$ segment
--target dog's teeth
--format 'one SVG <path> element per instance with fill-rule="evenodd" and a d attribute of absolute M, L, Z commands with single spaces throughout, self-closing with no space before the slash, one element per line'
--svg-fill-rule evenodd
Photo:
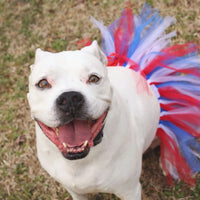
<path fill-rule="evenodd" d="M 82 146 L 84 148 L 87 146 L 88 142 L 88 140 L 86 140 Z"/>
<path fill-rule="evenodd" d="M 67 145 L 67 144 L 63 142 L 63 145 L 66 149 Z"/>
<path fill-rule="evenodd" d="M 59 136 L 59 129 L 57 127 L 55 131 L 57 136 Z"/>
<path fill-rule="evenodd" d="M 75 149 L 73 149 L 73 153 L 76 153 L 78 151 Z"/>

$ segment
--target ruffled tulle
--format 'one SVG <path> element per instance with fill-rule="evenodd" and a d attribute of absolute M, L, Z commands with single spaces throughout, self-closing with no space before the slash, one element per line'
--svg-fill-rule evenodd
<path fill-rule="evenodd" d="M 200 136 L 200 57 L 198 54 L 198 46 L 190 43 L 182 45 L 178 45 L 170 46 L 171 42 L 171 38 L 175 36 L 175 32 L 166 33 L 165 30 L 175 22 L 175 18 L 168 16 L 164 18 L 160 16 L 158 11 L 152 8 L 145 3 L 139 16 L 133 14 L 130 8 L 126 8 L 122 13 L 121 17 L 114 22 L 109 27 L 105 27 L 103 23 L 92 18 L 93 23 L 100 29 L 102 36 L 102 49 L 108 57 L 108 66 L 121 66 L 133 69 L 145 76 L 148 82 L 152 87 L 158 97 L 161 109 L 159 126 L 157 131 L 157 135 L 161 142 L 161 164 L 165 174 L 167 176 L 169 183 L 173 183 L 173 179 L 180 179 L 192 185 L 196 181 L 192 178 L 195 173 L 200 171 L 200 145 L 197 140 Z"/>

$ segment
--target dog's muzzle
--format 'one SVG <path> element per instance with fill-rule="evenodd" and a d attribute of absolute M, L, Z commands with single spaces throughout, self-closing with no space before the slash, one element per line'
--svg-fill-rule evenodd
<path fill-rule="evenodd" d="M 108 109 L 97 119 L 89 119 L 85 117 L 83 112 L 85 100 L 83 95 L 78 92 L 73 91 L 69 92 L 64 92 L 57 98 L 56 102 L 57 110 L 58 108 L 61 115 L 61 125 L 57 127 L 48 127 L 43 122 L 37 121 L 40 127 L 44 133 L 59 149 L 62 153 L 64 157 L 71 160 L 83 158 L 88 155 L 91 147 L 96 145 L 100 143 L 102 139 L 103 135 L 103 131 L 105 119 L 108 111 Z"/>

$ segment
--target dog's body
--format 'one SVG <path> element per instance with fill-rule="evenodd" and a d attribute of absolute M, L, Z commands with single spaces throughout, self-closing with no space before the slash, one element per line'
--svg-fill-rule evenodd
<path fill-rule="evenodd" d="M 72 196 L 74 200 L 86 200 L 87 193 L 95 193 L 100 192 L 113 193 L 125 200 L 137 200 L 141 199 L 141 190 L 139 180 L 141 171 L 142 157 L 143 152 L 148 148 L 154 138 L 160 117 L 160 107 L 156 96 L 143 77 L 132 70 L 120 67 L 106 67 L 106 58 L 98 47 L 95 41 L 91 46 L 83 48 L 81 51 L 67 52 L 63 52 L 55 54 L 38 50 L 36 54 L 36 60 L 31 72 L 28 98 L 33 118 L 36 120 L 37 149 L 40 162 L 44 169 L 67 189 Z M 69 113 L 65 111 L 65 113 L 56 107 L 62 107 L 57 102 L 58 97 L 63 94 L 71 92 L 77 92 L 83 101 L 80 109 L 84 114 L 79 113 L 77 117 L 66 119 L 65 124 L 72 120 L 82 120 L 95 119 L 95 123 L 106 112 L 104 120 L 104 127 L 99 127 L 103 133 L 103 139 L 94 146 L 94 136 L 89 140 L 88 145 L 90 152 L 78 159 L 71 153 L 74 160 L 68 159 L 69 157 L 64 148 L 51 141 L 51 136 L 45 135 L 42 126 L 39 121 L 49 127 L 56 127 L 63 126 L 61 122 Z M 48 87 L 42 88 L 38 88 L 38 82 L 43 79 L 47 80 L 50 84 L 46 83 Z M 101 78 L 96 81 L 88 79 L 91 74 Z M 78 150 L 74 143 L 66 146 L 73 146 L 72 150 Z M 67 102 L 62 102 L 62 105 Z"/>

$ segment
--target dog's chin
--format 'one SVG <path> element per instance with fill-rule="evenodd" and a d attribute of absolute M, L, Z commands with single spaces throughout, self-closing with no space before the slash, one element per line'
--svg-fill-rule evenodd
<path fill-rule="evenodd" d="M 38 124 L 43 132 L 57 147 L 65 158 L 70 160 L 74 160 L 81 159 L 85 157 L 89 154 L 90 150 L 90 148 L 98 144 L 102 141 L 104 125 L 105 119 L 108 111 L 105 111 L 98 119 L 94 120 L 79 120 L 75 119 L 63 125 L 56 127 L 50 127 L 46 125 L 42 122 L 38 120 L 36 120 Z"/>

